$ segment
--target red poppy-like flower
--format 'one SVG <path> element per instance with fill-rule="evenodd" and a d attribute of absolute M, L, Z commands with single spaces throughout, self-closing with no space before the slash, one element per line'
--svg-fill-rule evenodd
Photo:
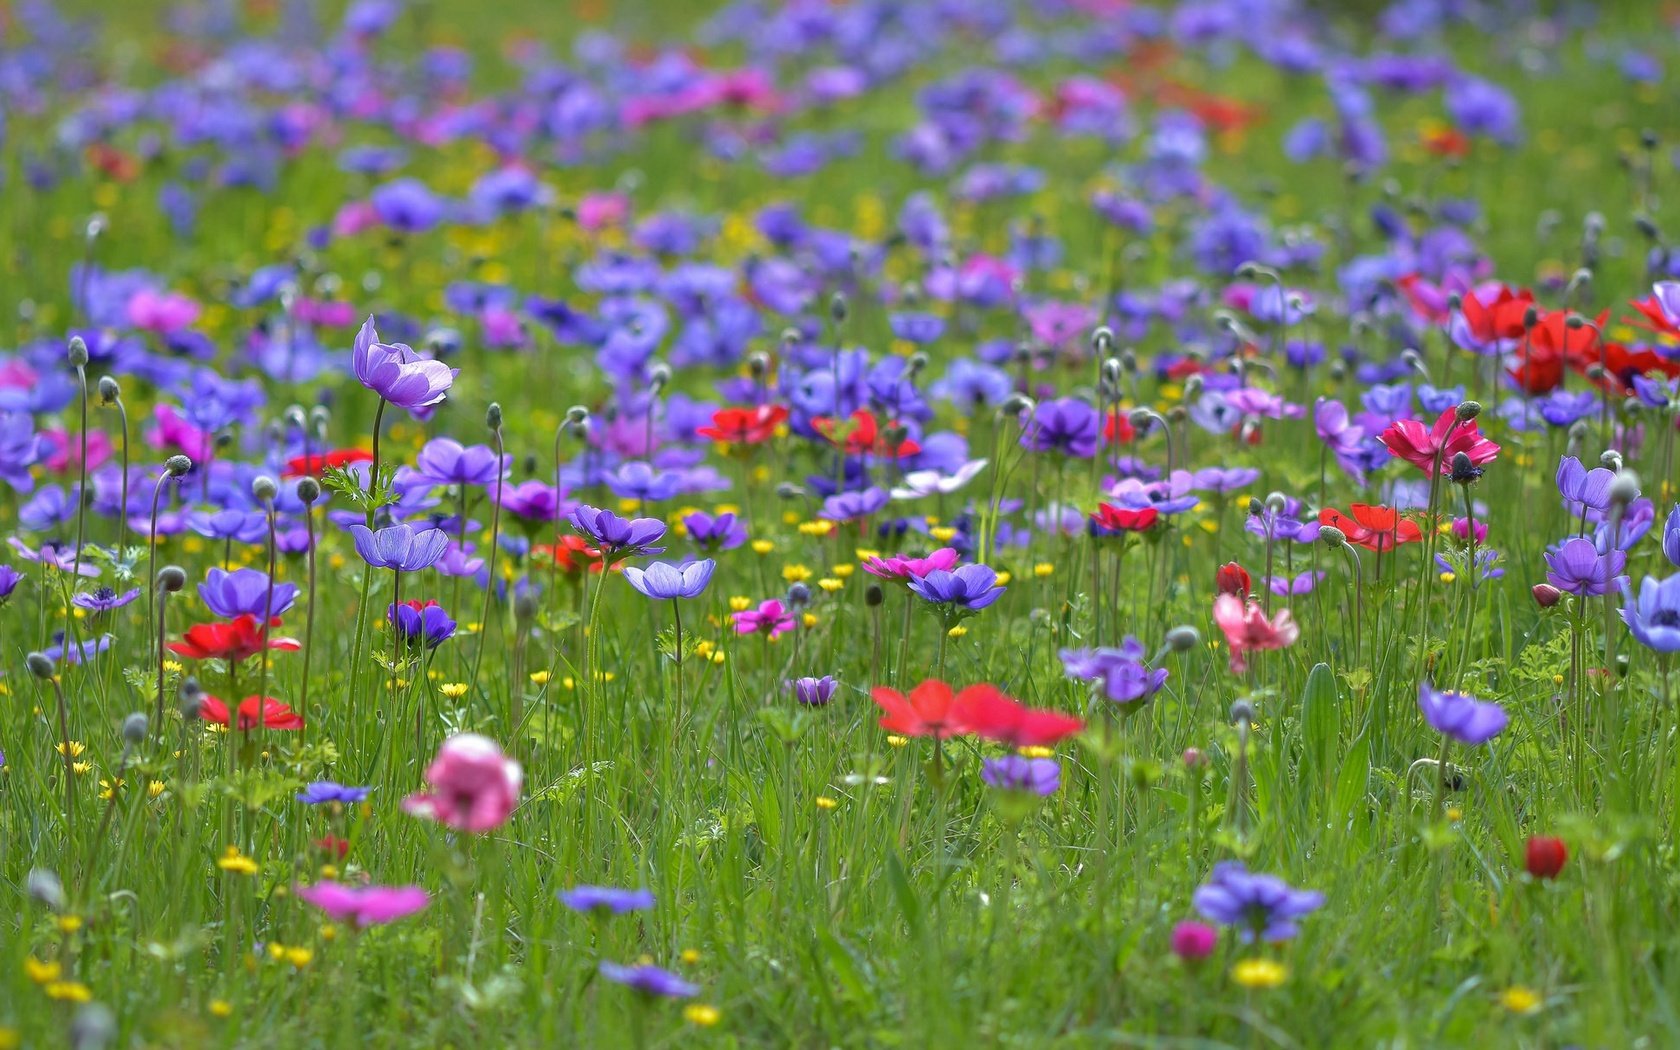
<path fill-rule="evenodd" d="M 1030 708 L 1009 697 L 990 685 L 982 684 L 969 687 L 957 695 L 951 707 L 951 715 L 965 732 L 1014 747 L 1049 747 L 1083 730 L 1085 724 L 1082 719 L 1051 710 Z"/>
<path fill-rule="evenodd" d="M 1220 594 L 1229 594 L 1246 599 L 1252 593 L 1252 582 L 1250 574 L 1239 563 L 1231 562 L 1219 567 L 1216 573 L 1216 592 Z"/>
<path fill-rule="evenodd" d="M 1568 850 L 1562 839 L 1550 836 L 1533 836 L 1527 839 L 1525 847 L 1525 868 L 1529 874 L 1537 878 L 1554 879 L 1560 874 L 1568 859 Z"/>
<path fill-rule="evenodd" d="M 1103 432 L 1105 440 L 1112 444 L 1125 444 L 1130 443 L 1136 438 L 1136 430 L 1127 413 L 1111 412 L 1106 419 Z"/>
<path fill-rule="evenodd" d="M 304 718 L 284 703 L 272 697 L 249 696 L 239 703 L 236 714 L 236 725 L 230 725 L 230 712 L 223 701 L 213 696 L 204 695 L 200 708 L 200 715 L 207 722 L 229 726 L 243 732 L 258 728 L 281 730 L 296 730 L 304 727 Z"/>
<path fill-rule="evenodd" d="M 89 163 L 107 177 L 119 182 L 129 182 L 138 177 L 141 167 L 139 159 L 134 155 L 106 144 L 96 142 L 87 148 L 86 155 Z"/>
<path fill-rule="evenodd" d="M 333 835 L 330 835 L 314 840 L 313 844 L 327 854 L 334 855 L 341 860 L 347 856 L 350 846 L 349 841 L 341 837 Z"/>
<path fill-rule="evenodd" d="M 953 717 L 954 696 L 948 683 L 931 678 L 914 687 L 907 697 L 895 690 L 885 687 L 876 687 L 871 694 L 873 700 L 884 712 L 879 724 L 890 732 L 907 736 L 934 736 L 941 739 L 961 734 L 967 730 Z"/>
<path fill-rule="evenodd" d="M 532 555 L 543 555 L 550 559 L 560 571 L 569 575 L 579 575 L 586 570 L 597 575 L 603 571 L 603 563 L 601 553 L 597 548 L 590 546 L 583 537 L 573 534 L 566 534 L 558 537 L 556 543 L 549 545 L 534 545 Z"/>
<path fill-rule="evenodd" d="M 372 452 L 358 448 L 345 448 L 293 457 L 287 460 L 284 472 L 286 476 L 316 475 L 328 468 L 342 468 L 355 463 L 372 462 Z"/>
<path fill-rule="evenodd" d="M 1134 509 L 1123 508 L 1101 502 L 1091 518 L 1098 528 L 1108 533 L 1129 532 L 1144 532 L 1155 526 L 1160 519 L 1159 511 L 1153 507 Z"/>
<path fill-rule="evenodd" d="M 885 428 L 879 426 L 875 417 L 870 411 L 859 409 L 849 416 L 849 427 L 837 426 L 831 417 L 817 417 L 812 420 L 812 427 L 829 440 L 841 445 L 848 455 L 872 454 L 895 458 L 911 456 L 921 452 L 920 444 L 906 437 L 893 447 L 884 433 L 896 424 L 890 422 Z"/>
<path fill-rule="evenodd" d="M 1609 310 L 1602 311 L 1590 324 L 1570 325 L 1570 318 L 1574 315 L 1567 311 L 1557 310 L 1542 315 L 1528 337 L 1534 356 L 1553 355 L 1560 356 L 1578 371 L 1600 361 L 1600 345 L 1603 340 L 1602 331 L 1608 321 Z"/>
<path fill-rule="evenodd" d="M 1369 550 L 1381 552 L 1393 550 L 1397 545 L 1420 541 L 1423 533 L 1417 523 L 1400 517 L 1393 508 L 1355 503 L 1350 505 L 1348 515 L 1333 508 L 1326 508 L 1320 511 L 1318 522 L 1340 529 L 1351 543 Z"/>
<path fill-rule="evenodd" d="M 1469 137 L 1457 129 L 1449 126 L 1442 128 L 1433 128 L 1422 134 L 1421 141 L 1426 151 L 1435 156 L 1449 158 L 1462 158 L 1469 155 L 1471 144 Z"/>
<path fill-rule="evenodd" d="M 1599 357 L 1595 362 L 1583 362 L 1578 370 L 1585 374 L 1592 364 L 1602 364 L 1605 374 L 1593 382 L 1614 394 L 1627 394 L 1633 391 L 1632 377 L 1655 371 L 1671 379 L 1680 376 L 1680 362 L 1662 356 L 1650 349 L 1632 350 L 1622 344 L 1602 343 L 1598 349 Z"/>
<path fill-rule="evenodd" d="M 752 408 L 726 408 L 713 413 L 711 426 L 696 429 L 695 433 L 718 442 L 753 445 L 761 443 L 773 437 L 778 426 L 788 418 L 789 413 L 785 407 L 776 405 L 762 405 Z"/>
<path fill-rule="evenodd" d="M 1646 299 L 1629 301 L 1631 305 L 1642 315 L 1642 321 L 1634 319 L 1631 323 L 1674 339 L 1680 339 L 1680 326 L 1672 318 L 1672 306 L 1661 299 L 1656 293 Z M 1669 286 L 1663 286 L 1658 289 L 1662 290 Z"/>
<path fill-rule="evenodd" d="M 1466 453 L 1474 465 L 1480 466 L 1495 459 L 1501 447 L 1482 435 L 1475 420 L 1458 421 L 1455 408 L 1447 408 L 1431 428 L 1418 420 L 1400 420 L 1390 425 L 1379 437 L 1392 455 L 1405 460 L 1426 473 L 1437 471 L 1444 475 L 1451 473 L 1451 464 L 1457 453 Z"/>
<path fill-rule="evenodd" d="M 292 651 L 300 649 L 300 643 L 295 639 L 287 637 L 270 638 L 256 616 L 245 614 L 229 622 L 216 622 L 196 625 L 185 631 L 182 642 L 170 643 L 168 648 L 176 654 L 195 660 L 218 658 L 238 663 L 266 649 Z"/>
<path fill-rule="evenodd" d="M 1514 290 L 1502 284 L 1496 293 L 1486 302 L 1474 292 L 1461 297 L 1460 311 L 1469 335 L 1474 342 L 1484 346 L 1493 346 L 1522 338 L 1526 329 L 1524 324 L 1528 312 L 1535 304 L 1532 294 L 1528 289 Z"/>

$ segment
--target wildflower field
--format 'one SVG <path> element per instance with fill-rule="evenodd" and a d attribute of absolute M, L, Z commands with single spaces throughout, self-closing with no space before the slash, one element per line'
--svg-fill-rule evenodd
<path fill-rule="evenodd" d="M 0 1047 L 1659 1047 L 1680 1045 L 1680 712 L 1680 207 L 1680 10 L 1655 3 L 1026 0 L 512 0 L 205 0 L 103 4 L 0 3 L 0 771 Z"/>

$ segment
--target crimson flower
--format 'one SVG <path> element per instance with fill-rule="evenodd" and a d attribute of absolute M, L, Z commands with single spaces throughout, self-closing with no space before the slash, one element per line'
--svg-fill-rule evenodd
<path fill-rule="evenodd" d="M 777 427 L 788 418 L 789 412 L 785 407 L 774 405 L 762 405 L 752 408 L 726 408 L 713 413 L 711 426 L 697 428 L 695 433 L 718 442 L 751 445 L 761 443 L 773 437 Z"/>
<path fill-rule="evenodd" d="M 836 424 L 832 417 L 821 416 L 812 419 L 812 426 L 825 437 L 841 446 L 848 455 L 873 454 L 893 458 L 908 457 L 921 452 L 921 445 L 905 437 L 894 447 L 888 440 L 884 431 L 895 425 L 896 420 L 885 428 L 880 427 L 874 415 L 867 410 L 859 409 L 849 416 L 849 427 Z"/>
<path fill-rule="evenodd" d="M 1136 436 L 1136 430 L 1127 413 L 1111 412 L 1104 423 L 1103 433 L 1106 441 L 1112 444 L 1124 444 L 1132 442 Z"/>
<path fill-rule="evenodd" d="M 603 571 L 603 563 L 601 552 L 582 537 L 574 534 L 566 534 L 558 537 L 553 545 L 534 545 L 532 555 L 542 554 L 552 560 L 559 571 L 568 575 L 580 575 L 586 570 L 597 575 Z"/>
<path fill-rule="evenodd" d="M 914 687 L 907 697 L 892 688 L 877 687 L 871 692 L 872 699 L 884 712 L 879 724 L 890 732 L 907 736 L 934 736 L 941 739 L 961 734 L 967 730 L 955 719 L 953 709 L 956 700 L 949 685 L 937 679 L 930 679 Z"/>
<path fill-rule="evenodd" d="M 1252 580 L 1250 575 L 1239 563 L 1231 562 L 1219 567 L 1216 573 L 1216 591 L 1220 594 L 1229 594 L 1246 599 L 1252 593 Z"/>
<path fill-rule="evenodd" d="M 1457 453 L 1464 452 L 1475 466 L 1480 466 L 1495 459 L 1501 447 L 1482 435 L 1475 420 L 1459 421 L 1456 408 L 1450 407 L 1443 411 L 1432 427 L 1416 420 L 1401 420 L 1395 422 L 1380 434 L 1380 439 L 1392 454 L 1410 463 L 1426 473 L 1451 474 L 1451 464 Z"/>
<path fill-rule="evenodd" d="M 1560 874 L 1568 859 L 1568 850 L 1562 839 L 1550 836 L 1533 836 L 1527 839 L 1525 846 L 1525 869 L 1533 877 L 1547 879 L 1554 879 Z"/>
<path fill-rule="evenodd" d="M 1051 710 L 1030 708 L 1002 693 L 991 685 L 982 684 L 969 687 L 955 697 L 951 710 L 952 717 L 961 725 L 962 731 L 1013 747 L 1049 747 L 1081 731 L 1085 724 L 1083 720 Z"/>
<path fill-rule="evenodd" d="M 1121 532 L 1145 532 L 1155 526 L 1161 517 L 1159 511 L 1153 507 L 1146 507 L 1137 509 L 1123 508 L 1106 503 L 1100 503 L 1097 509 L 1091 516 L 1092 521 L 1098 529 L 1107 534 L 1113 534 Z"/>
<path fill-rule="evenodd" d="M 298 456 L 288 459 L 283 473 L 287 476 L 316 475 L 328 468 L 343 468 L 355 463 L 372 462 L 372 452 L 358 448 L 344 448 Z"/>
<path fill-rule="evenodd" d="M 1352 544 L 1377 552 L 1391 551 L 1398 545 L 1422 540 L 1422 532 L 1417 523 L 1404 519 L 1392 508 L 1355 503 L 1350 505 L 1348 516 L 1333 508 L 1326 508 L 1320 511 L 1318 519 L 1321 525 L 1328 525 L 1340 529 Z"/>
<path fill-rule="evenodd" d="M 204 695 L 200 708 L 200 715 L 205 721 L 238 729 L 243 732 L 258 728 L 281 730 L 298 730 L 304 727 L 304 718 L 284 703 L 272 697 L 249 696 L 239 703 L 236 713 L 237 725 L 230 723 L 230 712 L 223 701 L 213 696 Z"/>
<path fill-rule="evenodd" d="M 186 658 L 197 660 L 216 658 L 238 663 L 266 649 L 288 651 L 298 650 L 301 644 L 295 639 L 287 637 L 270 638 L 256 616 L 244 614 L 228 622 L 217 622 L 195 625 L 184 633 L 183 640 L 169 645 L 171 651 Z"/>

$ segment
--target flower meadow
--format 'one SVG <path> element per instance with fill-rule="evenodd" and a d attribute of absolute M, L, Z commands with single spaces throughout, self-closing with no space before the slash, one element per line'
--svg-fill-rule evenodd
<path fill-rule="evenodd" d="M 1680 24 L 1658 5 L 1427 0 L 1347 5 L 1290 0 L 748 0 L 633 4 L 368 0 L 114 5 L 95 21 L 35 0 L 0 9 L 0 288 L 0 872 L 0 1047 L 594 1046 L 1667 1046 L 1679 1041 L 1680 785 L 1680 263 L 1674 107 Z"/>

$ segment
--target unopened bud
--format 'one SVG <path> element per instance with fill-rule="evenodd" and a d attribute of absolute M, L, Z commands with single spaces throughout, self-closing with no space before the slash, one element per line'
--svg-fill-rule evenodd
<path fill-rule="evenodd" d="M 41 679 L 50 679 L 54 676 L 56 669 L 55 661 L 49 656 L 37 651 L 28 653 L 26 657 L 26 667 L 32 674 Z"/>
<path fill-rule="evenodd" d="M 1199 631 L 1195 627 L 1188 625 L 1179 625 L 1166 632 L 1164 639 L 1167 646 L 1175 652 L 1188 652 L 1197 646 L 1201 640 Z"/>
<path fill-rule="evenodd" d="M 1245 699 L 1239 699 L 1232 704 L 1229 710 L 1230 721 L 1234 724 L 1245 727 L 1254 721 L 1255 713 L 1251 702 Z"/>
<path fill-rule="evenodd" d="M 115 405 L 121 398 L 121 390 L 120 385 L 114 377 L 108 376 L 101 376 L 98 382 L 97 388 L 100 399 L 102 405 L 108 407 Z"/>
<path fill-rule="evenodd" d="M 170 457 L 165 461 L 164 468 L 166 473 L 172 477 L 182 477 L 192 469 L 193 461 L 187 456 L 178 454 Z"/>
<path fill-rule="evenodd" d="M 184 677 L 178 687 L 178 706 L 185 720 L 193 721 L 199 718 L 205 694 L 194 676 Z"/>
<path fill-rule="evenodd" d="M 26 877 L 26 891 L 28 896 L 39 904 L 53 911 L 60 911 L 66 906 L 66 899 L 60 878 L 52 870 L 41 868 L 31 868 Z"/>
<path fill-rule="evenodd" d="M 503 422 L 503 414 L 501 406 L 496 402 L 492 402 L 489 406 L 486 413 L 486 427 L 492 431 L 497 431 L 501 429 Z"/>
<path fill-rule="evenodd" d="M 144 742 L 147 734 L 149 722 L 146 714 L 135 712 L 128 715 L 123 722 L 121 731 L 124 741 L 131 745 L 137 745 Z"/>
<path fill-rule="evenodd" d="M 832 320 L 837 324 L 845 323 L 849 310 L 847 299 L 842 293 L 835 293 L 830 300 L 829 310 Z"/>
<path fill-rule="evenodd" d="M 1192 747 L 1184 750 L 1181 757 L 1183 764 L 1191 770 L 1200 770 L 1207 766 L 1208 762 L 1207 756 L 1199 749 Z"/>
<path fill-rule="evenodd" d="M 306 506 L 310 506 L 319 499 L 321 492 L 320 484 L 315 478 L 306 476 L 300 479 L 297 483 L 295 490 L 298 500 Z"/>
<path fill-rule="evenodd" d="M 167 565 L 157 571 L 155 579 L 157 589 L 162 592 L 177 593 L 184 588 L 187 578 L 185 571 L 180 566 Z"/>
<path fill-rule="evenodd" d="M 71 1021 L 69 1031 L 69 1044 L 72 1050 L 104 1050 L 116 1036 L 118 1030 L 115 1016 L 109 1007 L 97 1002 L 86 1002 L 78 1007 Z"/>
<path fill-rule="evenodd" d="M 1562 593 L 1559 588 L 1547 583 L 1535 584 L 1531 589 L 1531 594 L 1536 604 L 1542 608 L 1551 608 L 1559 603 Z"/>
<path fill-rule="evenodd" d="M 67 351 L 67 357 L 70 364 L 74 367 L 83 367 L 89 362 L 89 354 L 85 341 L 79 336 L 72 336 L 68 342 Z"/>
<path fill-rule="evenodd" d="M 1610 486 L 1609 496 L 1612 506 L 1625 507 L 1640 497 L 1640 482 L 1636 473 L 1629 468 L 1618 473 Z"/>
<path fill-rule="evenodd" d="M 1461 422 L 1468 422 L 1477 418 L 1482 410 L 1482 406 L 1479 402 L 1472 400 L 1466 400 L 1458 405 L 1456 411 L 1456 418 Z"/>
<path fill-rule="evenodd" d="M 1623 466 L 1623 458 L 1618 450 L 1605 450 L 1600 457 L 1600 466 L 1609 469 L 1614 472 L 1619 472 Z"/>
<path fill-rule="evenodd" d="M 795 582 L 789 588 L 787 594 L 787 604 L 794 609 L 802 608 L 809 604 L 811 596 L 809 586 L 802 582 Z"/>
<path fill-rule="evenodd" d="M 1339 528 L 1331 525 L 1322 525 L 1318 534 L 1320 541 L 1330 548 L 1337 549 L 1347 546 L 1348 542 L 1345 532 Z"/>
<path fill-rule="evenodd" d="M 260 503 L 266 503 L 275 499 L 278 494 L 278 482 L 273 478 L 266 475 L 258 475 L 252 482 L 251 490 L 254 498 Z"/>
<path fill-rule="evenodd" d="M 761 351 L 755 351 L 748 357 L 748 366 L 750 375 L 755 379 L 759 379 L 763 377 L 769 372 L 770 362 L 768 355 Z"/>
<path fill-rule="evenodd" d="M 670 381 L 672 377 L 671 368 L 666 364 L 660 363 L 652 366 L 649 370 L 649 385 L 656 392 L 662 390 Z"/>
<path fill-rule="evenodd" d="M 867 607 L 879 607 L 884 601 L 884 592 L 882 588 L 879 584 L 871 583 L 865 588 L 865 602 Z"/>

